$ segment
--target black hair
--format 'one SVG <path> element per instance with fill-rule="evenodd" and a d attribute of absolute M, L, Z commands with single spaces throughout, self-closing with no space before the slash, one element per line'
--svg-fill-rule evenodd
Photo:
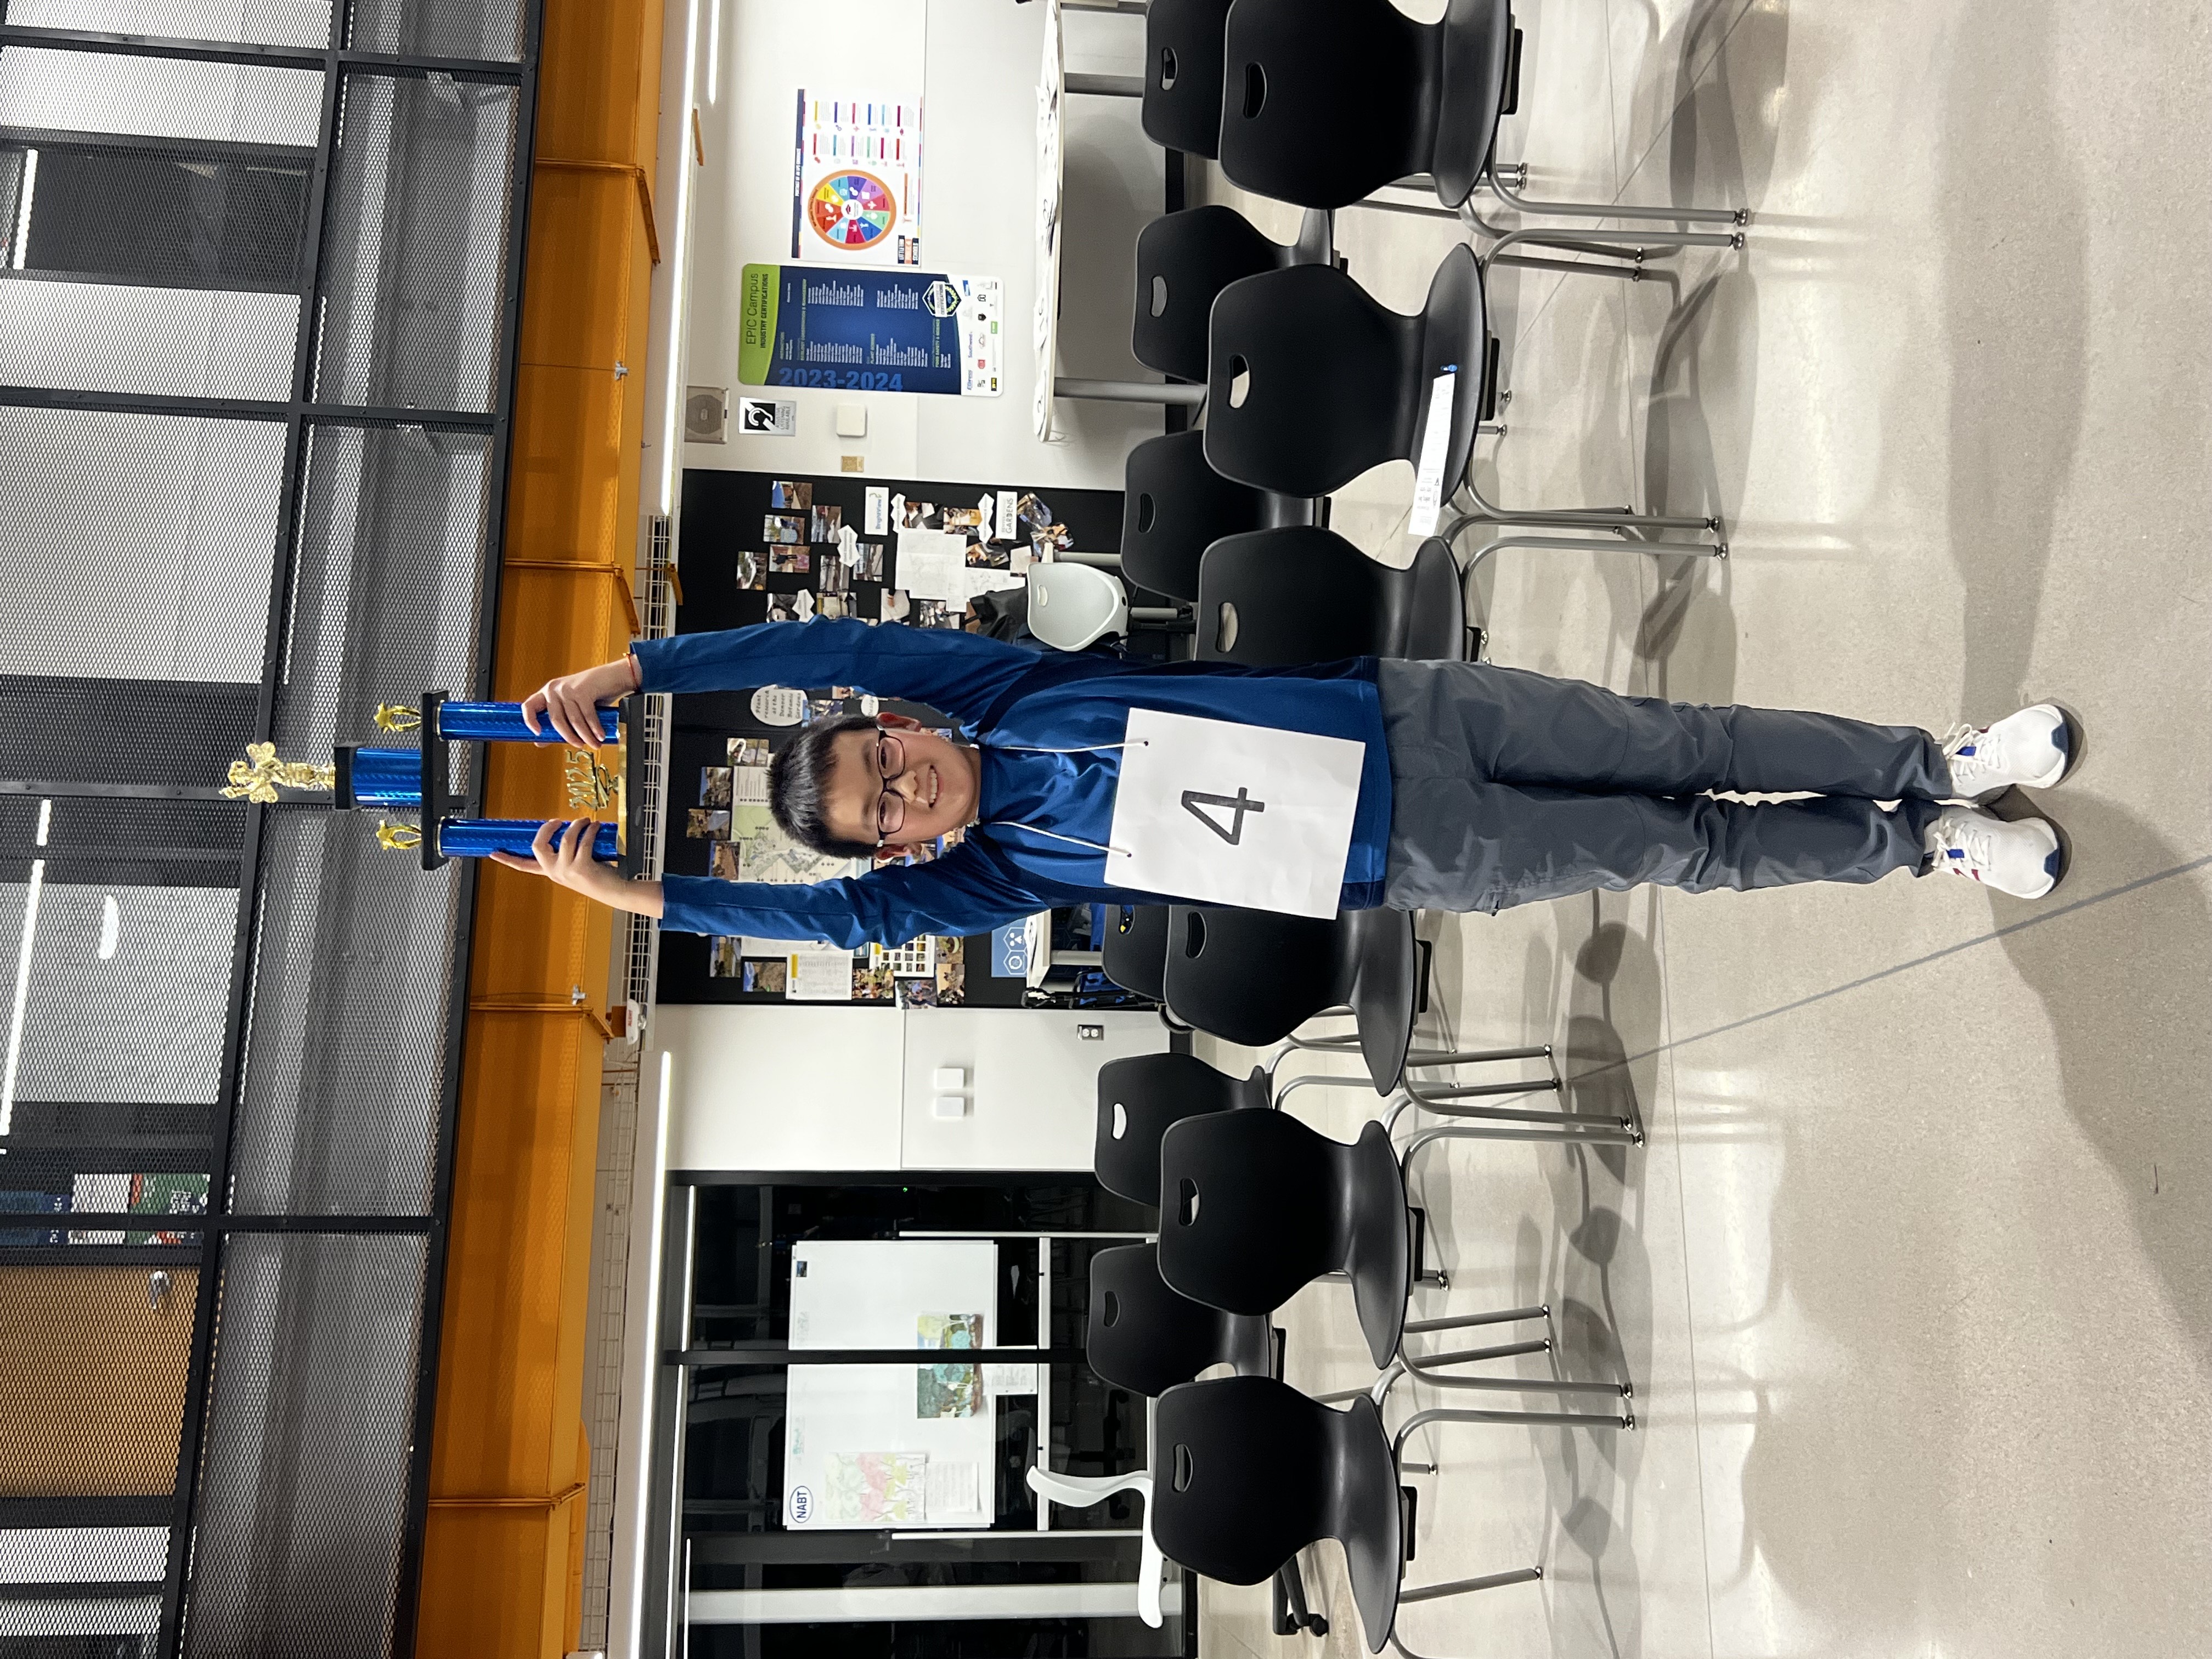
<path fill-rule="evenodd" d="M 842 839 L 831 831 L 827 821 L 825 797 L 835 753 L 833 744 L 839 737 L 855 731 L 877 732 L 878 722 L 865 715 L 848 715 L 809 724 L 773 758 L 767 780 L 769 808 L 776 823 L 791 837 L 824 856 L 870 859 L 877 849 L 872 842 Z"/>

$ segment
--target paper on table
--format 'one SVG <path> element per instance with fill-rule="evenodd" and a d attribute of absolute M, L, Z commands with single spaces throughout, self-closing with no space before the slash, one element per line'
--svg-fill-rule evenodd
<path fill-rule="evenodd" d="M 1409 533 L 1425 538 L 1435 533 L 1445 491 L 1443 477 L 1449 446 L 1456 374 L 1455 368 L 1448 368 L 1433 380 L 1431 401 L 1417 465 L 1416 485 L 1408 524 Z"/>
<path fill-rule="evenodd" d="M 786 940 L 741 936 L 739 954 L 744 957 L 771 957 L 805 955 L 831 955 L 849 958 L 852 953 L 844 948 L 819 940 Z"/>
<path fill-rule="evenodd" d="M 987 1364 L 982 1367 L 984 1389 L 988 1395 L 1033 1394 L 1037 1392 L 1036 1369 L 1034 1364 Z"/>
<path fill-rule="evenodd" d="M 965 538 L 945 531 L 902 530 L 898 533 L 896 552 L 897 569 L 901 585 L 912 597 L 963 603 L 972 595 L 964 553 Z"/>
<path fill-rule="evenodd" d="M 973 1462 L 939 1462 L 933 1459 L 927 1463 L 924 1473 L 924 1507 L 927 1517 L 933 1522 L 981 1512 L 979 1466 Z"/>
<path fill-rule="evenodd" d="M 841 950 L 834 953 L 795 953 L 787 957 L 787 1000 L 851 1001 L 853 994 L 851 952 Z"/>

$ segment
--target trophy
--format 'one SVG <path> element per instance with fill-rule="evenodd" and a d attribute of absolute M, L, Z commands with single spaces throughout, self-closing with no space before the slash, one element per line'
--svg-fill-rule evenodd
<path fill-rule="evenodd" d="M 414 812 L 416 823 L 379 817 L 376 839 L 387 849 L 419 851 L 423 869 L 434 869 L 457 857 L 483 857 L 500 850 L 527 858 L 544 823 L 556 821 L 556 848 L 568 832 L 565 821 L 476 818 L 460 816 L 468 805 L 450 789 L 447 743 L 515 742 L 542 745 L 565 742 L 549 721 L 536 733 L 524 722 L 520 703 L 460 702 L 434 692 L 422 696 L 420 708 L 380 704 L 374 716 L 379 729 L 394 734 L 419 732 L 416 748 L 339 744 L 329 766 L 281 761 L 270 743 L 249 744 L 245 760 L 231 763 L 222 796 L 270 805 L 284 799 L 279 790 L 330 794 L 334 810 Z M 613 748 L 613 765 L 601 758 L 607 751 L 573 750 L 565 763 L 567 805 L 577 814 L 614 809 L 614 819 L 597 825 L 591 852 L 596 860 L 617 863 L 626 876 L 639 872 L 627 833 L 632 769 L 643 748 L 628 738 L 638 728 L 642 701 L 633 696 L 617 707 L 596 709 L 602 736 Z"/>

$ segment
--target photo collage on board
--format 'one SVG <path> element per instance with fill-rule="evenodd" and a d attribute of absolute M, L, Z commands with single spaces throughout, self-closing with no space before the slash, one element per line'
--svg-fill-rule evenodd
<path fill-rule="evenodd" d="M 979 493 L 972 504 L 922 500 L 884 486 L 864 486 L 857 523 L 846 507 L 817 499 L 816 481 L 775 479 L 767 483 L 757 542 L 732 550 L 732 581 L 737 592 L 763 594 L 765 621 L 783 622 L 851 617 L 865 621 L 953 629 L 972 620 L 972 605 L 951 593 L 1016 585 L 1032 561 L 1073 547 L 1073 537 L 1036 493 L 1000 489 Z M 949 549 L 979 580 L 938 572 L 933 593 L 915 593 L 898 584 L 896 544 L 902 531 L 938 532 L 955 538 Z M 745 518 L 738 533 L 750 542 L 753 519 Z M 1004 573 L 994 582 L 983 573 Z"/>
<path fill-rule="evenodd" d="M 957 937 L 920 939 L 890 952 L 876 946 L 854 953 L 808 942 L 714 934 L 708 939 L 708 977 L 736 982 L 742 993 L 793 1000 L 921 1006 L 957 1006 L 966 999 L 963 942 Z M 702 873 L 723 880 L 804 885 L 859 874 L 864 862 L 818 854 L 789 838 L 775 823 L 768 805 L 767 780 L 773 747 L 766 736 L 741 736 L 726 739 L 722 764 L 700 767 L 696 805 L 687 809 L 686 841 L 705 842 Z M 876 713 L 877 699 L 836 685 L 807 698 L 801 723 Z M 957 843 L 962 831 L 905 851 L 902 862 L 928 862 Z M 672 852 L 671 869 L 700 860 Z"/>

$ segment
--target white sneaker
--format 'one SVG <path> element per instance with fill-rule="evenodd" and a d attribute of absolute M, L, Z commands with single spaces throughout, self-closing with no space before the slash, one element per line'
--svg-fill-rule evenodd
<path fill-rule="evenodd" d="M 2019 711 L 1984 728 L 1960 725 L 1950 732 L 1942 745 L 1950 769 L 1951 799 L 1977 802 L 1990 798 L 2010 787 L 2048 788 L 2058 784 L 2070 767 L 2075 746 L 2071 726 L 2063 712 L 2053 704 L 2039 704 Z"/>
<path fill-rule="evenodd" d="M 2009 822 L 1972 806 L 1953 806 L 1945 808 L 1929 825 L 1924 842 L 1934 867 L 1964 875 L 2013 896 L 2034 900 L 2049 895 L 2065 871 L 2063 845 L 2052 825 L 2039 817 Z"/>

